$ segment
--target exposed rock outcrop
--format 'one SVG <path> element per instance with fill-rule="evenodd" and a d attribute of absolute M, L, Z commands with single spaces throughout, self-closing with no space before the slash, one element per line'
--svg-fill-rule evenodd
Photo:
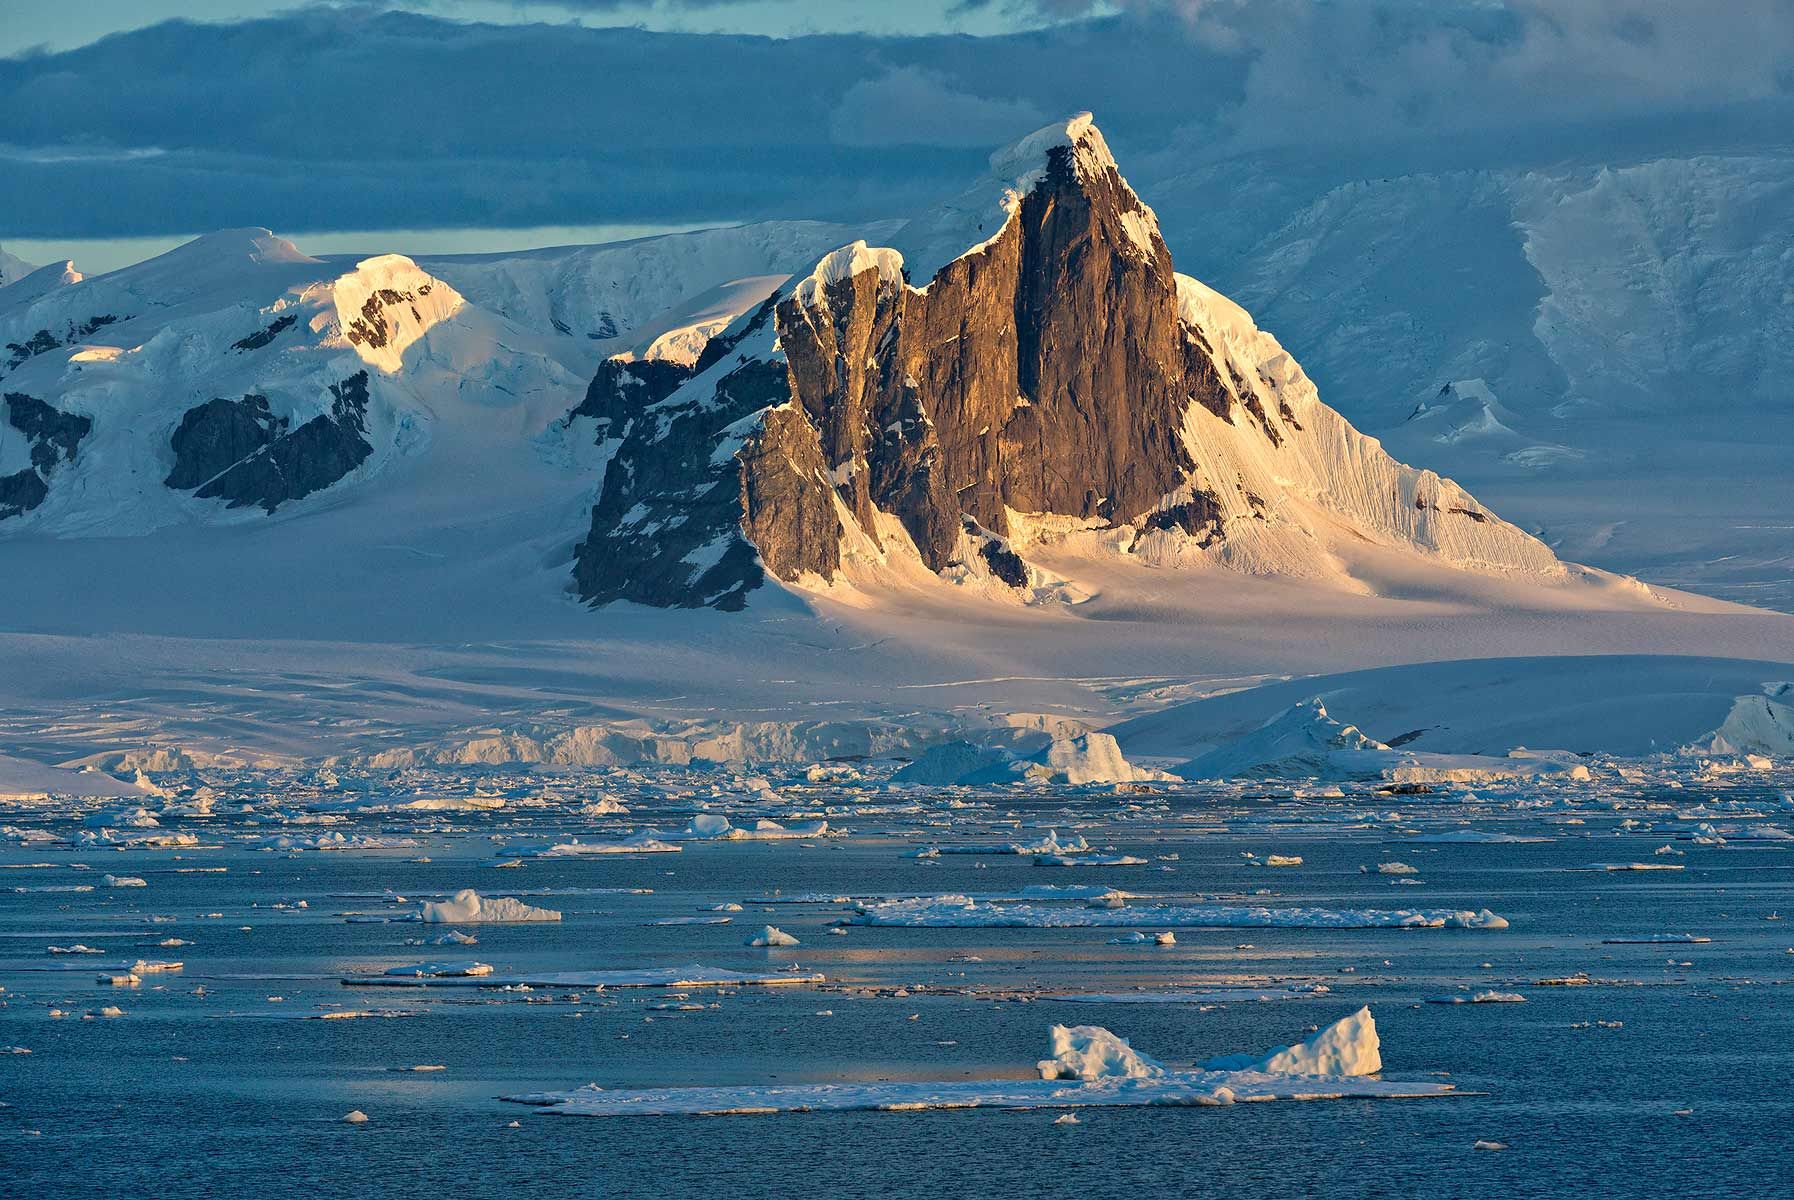
<path fill-rule="evenodd" d="M 28 447 L 30 466 L 0 478 L 0 520 L 21 515 L 38 507 L 48 495 L 48 477 L 62 464 L 75 462 L 81 443 L 92 429 L 92 419 L 82 415 L 64 412 L 41 400 L 21 392 L 8 392 L 4 398 L 8 423 L 23 436 Z"/>
<path fill-rule="evenodd" d="M 223 499 L 232 508 L 256 505 L 271 513 L 284 503 L 305 497 L 344 478 L 373 452 L 366 436 L 369 378 L 365 370 L 330 386 L 331 409 L 287 432 L 288 419 L 272 415 L 265 396 L 250 394 L 237 401 L 215 399 L 188 411 L 170 439 L 176 464 L 164 483 L 174 489 L 194 491 L 200 498 Z"/>

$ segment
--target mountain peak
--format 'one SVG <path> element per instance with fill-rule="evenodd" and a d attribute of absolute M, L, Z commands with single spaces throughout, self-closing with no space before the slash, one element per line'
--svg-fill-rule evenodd
<path fill-rule="evenodd" d="M 1025 604 L 1088 597 L 1090 590 L 1045 568 L 1036 548 L 1078 544 L 1090 555 L 1160 567 L 1234 566 L 1253 572 L 1352 581 L 1334 548 L 1351 540 L 1437 554 L 1460 566 L 1564 576 L 1548 549 L 1490 514 L 1448 480 L 1398 464 L 1319 401 L 1301 368 L 1237 306 L 1175 271 L 1154 215 L 1128 185 L 1087 112 L 1030 133 L 991 156 L 992 179 L 898 231 L 894 250 L 857 241 L 838 249 L 706 349 L 690 368 L 636 367 L 606 390 L 604 437 L 617 439 L 588 537 L 576 551 L 575 585 L 587 601 L 740 608 L 769 575 L 798 589 L 933 576 Z"/>

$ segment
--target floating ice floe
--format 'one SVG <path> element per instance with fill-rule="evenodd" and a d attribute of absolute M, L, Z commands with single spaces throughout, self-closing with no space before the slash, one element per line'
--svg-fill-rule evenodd
<path fill-rule="evenodd" d="M 1042 995 L 1039 999 L 1050 1002 L 1119 1005 L 1197 1005 L 1231 1003 L 1255 1003 L 1325 997 L 1329 992 L 1327 985 L 1305 985 L 1279 989 L 1221 988 L 1209 990 L 1179 990 L 1113 993 L 1060 994 Z"/>
<path fill-rule="evenodd" d="M 1592 863 L 1576 869 L 1584 871 L 1600 872 L 1667 871 L 1681 871 L 1685 869 L 1684 864 L 1661 862 L 1620 862 L 1616 863 Z"/>
<path fill-rule="evenodd" d="M 1518 993 L 1489 990 L 1475 993 L 1454 993 L 1426 998 L 1426 1002 L 1431 1004 L 1452 1005 L 1498 1003 L 1526 1003 L 1526 997 Z"/>
<path fill-rule="evenodd" d="M 1458 829 L 1399 837 L 1391 840 L 1408 844 L 1531 844 L 1552 842 L 1553 838 L 1542 836 L 1522 835 L 1474 829 Z"/>
<path fill-rule="evenodd" d="M 983 903 L 961 893 L 861 905 L 853 920 L 866 925 L 918 928 L 1070 928 L 1093 927 L 1249 928 L 1264 927 L 1350 929 L 1359 928 L 1428 928 L 1505 929 L 1509 922 L 1488 910 L 1341 910 L 1306 907 L 1275 908 L 1260 906 L 1210 905 L 1140 905 L 1119 909 L 1097 908 L 1054 908 L 1031 904 Z"/>
<path fill-rule="evenodd" d="M 503 897 L 482 897 L 473 889 L 462 889 L 445 901 L 426 901 L 421 906 L 419 917 L 422 922 L 446 924 L 552 922 L 561 921 L 561 912 L 531 906 L 513 898 Z"/>
<path fill-rule="evenodd" d="M 1036 866 L 1083 867 L 1138 866 L 1147 864 L 1147 859 L 1126 855 L 1065 854 L 1051 853 L 1035 855 L 1033 861 Z"/>
<path fill-rule="evenodd" d="M 482 977 L 492 975 L 493 969 L 489 964 L 472 960 L 456 960 L 452 961 L 434 961 L 390 968 L 384 973 L 390 976 L 429 977 L 433 978 L 452 977 Z"/>
<path fill-rule="evenodd" d="M 140 877 L 107 874 L 103 876 L 103 883 L 109 888 L 139 888 L 148 886 L 146 880 Z"/>
<path fill-rule="evenodd" d="M 693 817 L 684 829 L 664 835 L 654 835 L 666 840 L 796 840 L 832 836 L 826 820 L 794 822 L 787 825 L 767 819 L 758 819 L 747 827 L 736 826 L 726 817 L 714 814 L 700 814 Z"/>
<path fill-rule="evenodd" d="M 1049 830 L 1044 837 L 1034 842 L 1018 842 L 987 844 L 958 844 L 933 847 L 937 854 L 954 855 L 988 855 L 997 856 L 1014 855 L 1019 856 L 1030 855 L 1041 856 L 1080 855 L 1089 852 L 1088 842 L 1081 836 L 1074 836 L 1066 840 L 1059 840 L 1057 830 Z"/>
<path fill-rule="evenodd" d="M 309 836 L 281 835 L 260 839 L 252 844 L 269 850 L 337 852 L 387 850 L 414 848 L 421 844 L 414 838 L 365 834 L 344 834 L 338 830 Z"/>
<path fill-rule="evenodd" d="M 1665 933 L 1628 937 L 1616 937 L 1602 939 L 1602 944 L 1616 945 L 1633 944 L 1707 944 L 1712 941 L 1710 937 L 1685 933 Z"/>
<path fill-rule="evenodd" d="M 344 984 L 359 986 L 434 987 L 465 986 L 488 988 L 540 987 L 581 989 L 682 987 L 789 986 L 823 983 L 826 977 L 820 973 L 792 971 L 770 972 L 742 972 L 693 964 L 679 967 L 606 970 L 501 973 L 477 976 L 360 975 L 343 977 Z"/>
<path fill-rule="evenodd" d="M 645 831 L 616 842 L 586 842 L 576 837 L 570 841 L 533 846 L 507 846 L 508 853 L 520 858 L 561 858 L 593 855 L 675 853 L 682 851 L 682 846 L 659 839 Z"/>
<path fill-rule="evenodd" d="M 574 1090 L 509 1096 L 507 1100 L 536 1105 L 550 1115 L 598 1117 L 664 1115 L 710 1115 L 863 1110 L 898 1111 L 957 1108 L 1065 1108 L 1143 1106 L 1218 1106 L 1244 1101 L 1438 1097 L 1453 1094 L 1453 1085 L 1436 1082 L 1405 1083 L 1373 1077 L 1381 1068 L 1378 1038 L 1368 1010 L 1362 1010 L 1299 1044 L 1264 1056 L 1236 1056 L 1251 1063 L 1240 1068 L 1173 1069 L 1135 1050 L 1124 1039 L 1099 1026 L 1051 1027 L 1051 1057 L 1039 1062 L 1040 1080 L 962 1080 L 935 1082 L 855 1082 L 827 1084 L 604 1090 L 593 1085 Z"/>

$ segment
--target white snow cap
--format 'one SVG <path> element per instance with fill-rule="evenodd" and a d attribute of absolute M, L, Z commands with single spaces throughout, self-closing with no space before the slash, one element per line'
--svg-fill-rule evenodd
<path fill-rule="evenodd" d="M 1115 167 L 1115 161 L 1089 111 L 1081 111 L 1065 119 L 1043 127 L 992 154 L 989 161 L 992 174 L 1004 179 L 1018 179 L 1043 167 L 1051 150 L 1063 147 L 1075 147 L 1078 166 Z"/>
<path fill-rule="evenodd" d="M 1063 1079 L 1088 1080 L 1118 1078 L 1141 1079 L 1159 1078 L 1165 1074 L 1164 1066 L 1134 1050 L 1127 1040 L 1102 1027 L 1053 1025 L 1050 1031 L 1051 1058 L 1037 1063 L 1042 1079 L 1051 1080 Z"/>
<path fill-rule="evenodd" d="M 827 286 L 852 278 L 864 271 L 877 269 L 882 283 L 902 283 L 904 258 L 897 250 L 884 247 L 871 247 L 863 240 L 857 240 L 827 254 L 817 264 L 811 274 L 798 282 L 793 293 L 797 301 L 807 307 L 826 302 Z"/>

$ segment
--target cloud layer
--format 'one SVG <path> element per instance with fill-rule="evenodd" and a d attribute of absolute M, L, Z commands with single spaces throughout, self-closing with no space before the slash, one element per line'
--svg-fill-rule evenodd
<path fill-rule="evenodd" d="M 167 23 L 63 53 L 0 60 L 0 236 L 72 237 L 164 233 L 257 222 L 294 230 L 351 227 L 721 220 L 776 215 L 855 217 L 900 212 L 958 186 L 993 146 L 1059 114 L 1090 107 L 1141 180 L 1195 163 L 1259 151 L 1350 159 L 1402 147 L 1425 154 L 1549 153 L 1554 144 L 1618 122 L 1677 130 L 1675 137 L 1761 139 L 1794 104 L 1794 0 L 1729 0 L 1722 6 L 1663 0 L 1520 0 L 1424 4 L 1407 0 L 1125 0 L 1122 14 L 993 38 L 840 35 L 779 39 L 543 25 L 472 25 L 400 11 L 309 9 L 232 25 Z M 1094 8 L 1085 0 L 1032 0 L 1041 17 L 1076 17 Z"/>

